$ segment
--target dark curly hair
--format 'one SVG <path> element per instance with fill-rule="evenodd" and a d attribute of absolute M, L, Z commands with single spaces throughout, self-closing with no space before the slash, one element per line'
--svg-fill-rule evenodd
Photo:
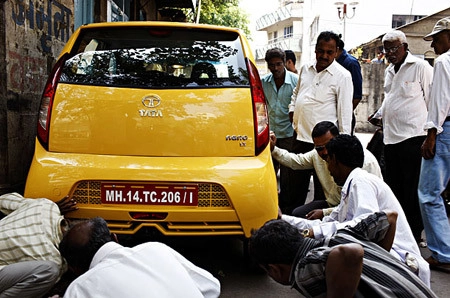
<path fill-rule="evenodd" d="M 81 222 L 73 226 L 63 238 L 59 246 L 61 254 L 72 268 L 77 268 L 80 272 L 87 272 L 94 256 L 101 246 L 108 242 L 113 241 L 110 231 L 105 220 L 99 217 L 95 217 L 86 221 Z M 87 225 L 89 228 L 89 234 L 84 234 L 85 229 L 82 227 Z"/>
<path fill-rule="evenodd" d="M 335 40 L 336 46 L 336 47 L 340 47 L 339 46 L 341 40 L 339 36 L 339 35 L 331 31 L 324 31 L 320 33 L 317 39 L 317 45 L 321 39 L 327 42 L 331 40 L 331 39 Z"/>
<path fill-rule="evenodd" d="M 312 131 L 312 138 L 316 138 L 320 137 L 324 135 L 329 131 L 333 136 L 334 137 L 338 135 L 339 135 L 339 131 L 336 125 L 333 123 L 329 121 L 321 121 L 315 125 Z"/>
<path fill-rule="evenodd" d="M 356 136 L 352 136 L 344 134 L 340 134 L 329 141 L 326 145 L 327 152 L 330 157 L 335 156 L 336 160 L 345 165 L 353 168 L 358 167 L 362 167 L 364 162 L 364 150 L 359 140 Z"/>
<path fill-rule="evenodd" d="M 268 50 L 267 49 L 265 56 L 265 61 L 268 62 L 273 58 L 280 58 L 285 64 L 286 60 L 286 56 L 284 51 L 279 48 L 272 48 Z"/>
<path fill-rule="evenodd" d="M 287 60 L 292 60 L 292 61 L 295 65 L 296 61 L 296 58 L 295 53 L 291 50 L 285 50 L 286 61 Z"/>
<path fill-rule="evenodd" d="M 266 268 L 268 267 L 268 264 L 292 264 L 300 247 L 304 240 L 299 231 L 296 227 L 281 219 L 268 220 L 259 230 L 253 230 L 248 243 L 248 252 L 252 259 L 258 264 Z"/>

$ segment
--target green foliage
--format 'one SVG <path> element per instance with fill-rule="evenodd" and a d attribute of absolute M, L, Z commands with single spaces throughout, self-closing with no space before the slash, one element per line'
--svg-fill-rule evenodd
<path fill-rule="evenodd" d="M 199 23 L 206 24 L 211 24 L 237 28 L 241 29 L 250 39 L 249 21 L 248 14 L 243 11 L 239 6 L 239 0 L 201 0 L 201 7 Z"/>

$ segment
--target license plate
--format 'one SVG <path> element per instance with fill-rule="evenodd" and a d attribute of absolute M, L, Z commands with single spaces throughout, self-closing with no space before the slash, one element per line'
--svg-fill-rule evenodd
<path fill-rule="evenodd" d="M 120 183 L 101 183 L 101 200 L 102 204 L 127 204 L 150 205 L 170 205 L 193 206 L 198 206 L 198 185 L 194 184 L 176 185 L 135 184 Z"/>

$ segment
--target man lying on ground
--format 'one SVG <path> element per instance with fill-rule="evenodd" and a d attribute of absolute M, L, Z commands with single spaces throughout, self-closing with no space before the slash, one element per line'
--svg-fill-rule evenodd
<path fill-rule="evenodd" d="M 270 220 L 259 229 L 253 232 L 249 242 L 249 254 L 268 274 L 271 278 L 283 285 L 290 285 L 307 297 L 437 297 L 419 278 L 397 259 L 389 253 L 394 238 L 397 213 L 392 211 L 372 213 L 353 227 L 349 226 L 339 230 L 329 238 L 318 240 L 305 237 L 299 229 L 283 220 Z"/>

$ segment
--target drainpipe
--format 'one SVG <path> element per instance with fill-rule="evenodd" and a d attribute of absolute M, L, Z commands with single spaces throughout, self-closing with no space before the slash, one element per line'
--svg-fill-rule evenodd
<path fill-rule="evenodd" d="M 197 14 L 196 19 L 196 24 L 199 24 L 200 13 L 201 9 L 201 0 L 198 0 Z"/>

